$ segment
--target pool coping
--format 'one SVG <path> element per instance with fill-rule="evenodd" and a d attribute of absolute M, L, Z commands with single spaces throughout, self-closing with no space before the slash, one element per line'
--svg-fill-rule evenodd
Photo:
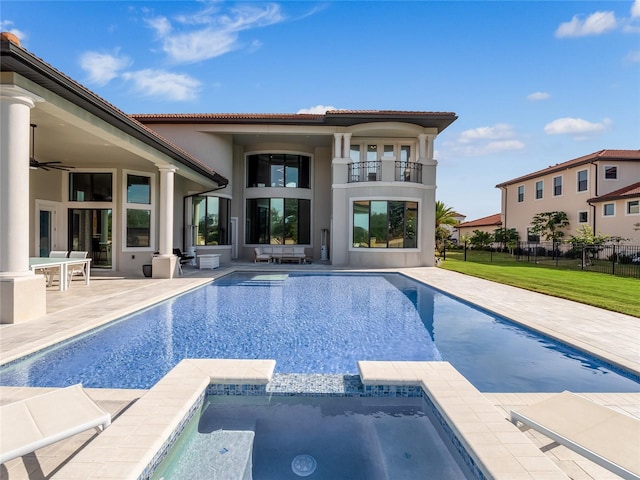
<path fill-rule="evenodd" d="M 54 479 L 69 480 L 89 479 L 100 480 L 117 478 L 136 480 L 147 479 L 164 458 L 172 442 L 176 439 L 202 404 L 209 385 L 265 386 L 273 379 L 276 361 L 267 360 L 184 359 L 105 430 L 55 474 Z M 366 389 L 379 386 L 398 387 L 414 386 L 420 387 L 454 436 L 471 458 L 473 463 L 486 479 L 511 480 L 542 478 L 549 480 L 568 478 L 562 471 L 448 362 L 390 362 L 360 361 L 358 365 L 361 380 Z"/>

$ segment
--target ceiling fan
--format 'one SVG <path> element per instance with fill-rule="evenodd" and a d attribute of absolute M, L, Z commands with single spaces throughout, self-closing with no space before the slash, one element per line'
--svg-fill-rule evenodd
<path fill-rule="evenodd" d="M 41 169 L 47 171 L 51 169 L 55 169 L 59 170 L 68 171 L 75 167 L 63 165 L 62 166 L 60 161 L 39 162 L 35 158 L 35 150 L 34 146 L 35 142 L 35 129 L 38 125 L 31 124 L 31 141 L 30 164 L 30 169 Z"/>

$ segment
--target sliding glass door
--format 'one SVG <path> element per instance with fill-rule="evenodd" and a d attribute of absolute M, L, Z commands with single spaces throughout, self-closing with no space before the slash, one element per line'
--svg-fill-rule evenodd
<path fill-rule="evenodd" d="M 105 268 L 110 269 L 112 265 L 112 209 L 69 209 L 68 230 L 68 244 L 71 250 L 78 251 L 88 251 L 88 258 L 92 258 L 92 268 Z"/>

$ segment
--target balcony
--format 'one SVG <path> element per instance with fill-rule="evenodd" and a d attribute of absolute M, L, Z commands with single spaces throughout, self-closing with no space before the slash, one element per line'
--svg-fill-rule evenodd
<path fill-rule="evenodd" d="M 394 180 L 396 181 L 418 183 L 422 183 L 422 164 L 415 162 L 399 161 L 395 161 L 395 173 Z"/>
<path fill-rule="evenodd" d="M 355 162 L 348 165 L 348 183 L 379 181 L 381 176 L 381 161 L 367 161 L 363 162 Z"/>

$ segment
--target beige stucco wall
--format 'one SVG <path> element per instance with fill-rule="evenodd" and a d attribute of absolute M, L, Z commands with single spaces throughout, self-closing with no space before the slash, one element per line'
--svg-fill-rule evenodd
<path fill-rule="evenodd" d="M 625 217 L 623 203 L 616 207 L 616 217 L 603 218 L 601 204 L 590 205 L 587 201 L 597 195 L 601 196 L 624 187 L 640 180 L 640 162 L 623 161 L 621 162 L 599 162 L 573 167 L 559 172 L 547 174 L 502 188 L 502 211 L 505 228 L 516 228 L 522 240 L 526 240 L 527 227 L 530 227 L 533 216 L 538 213 L 554 211 L 563 211 L 567 214 L 570 224 L 569 228 L 565 229 L 565 238 L 576 234 L 576 229 L 583 225 L 578 222 L 580 212 L 588 212 L 588 224 L 597 232 L 629 239 L 636 242 L 640 241 L 640 231 L 630 230 L 630 219 Z M 588 170 L 588 190 L 581 192 L 577 192 L 577 173 L 582 170 Z M 604 180 L 604 165 L 618 165 L 618 180 Z M 563 178 L 562 196 L 553 196 L 553 179 L 558 176 Z M 536 181 L 543 181 L 543 199 L 535 199 Z M 525 202 L 517 203 L 517 192 L 520 185 L 525 187 Z"/>

